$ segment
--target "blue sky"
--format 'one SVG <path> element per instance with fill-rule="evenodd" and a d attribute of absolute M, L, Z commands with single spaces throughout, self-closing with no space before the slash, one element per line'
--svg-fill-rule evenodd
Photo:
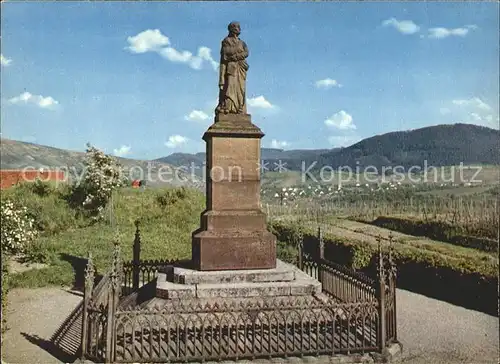
<path fill-rule="evenodd" d="M 498 5 L 494 2 L 237 2 L 171 2 L 57 2 L 26 3 L 2 1 L 1 137 L 75 150 L 84 150 L 87 141 L 109 153 L 140 159 L 156 158 L 176 152 L 204 151 L 203 133 L 212 122 L 218 90 L 217 66 L 220 42 L 226 35 L 228 22 L 240 20 L 243 38 L 250 50 L 247 95 L 252 120 L 264 131 L 263 146 L 290 149 L 346 146 L 364 138 L 383 133 L 445 123 L 465 122 L 499 128 Z"/>

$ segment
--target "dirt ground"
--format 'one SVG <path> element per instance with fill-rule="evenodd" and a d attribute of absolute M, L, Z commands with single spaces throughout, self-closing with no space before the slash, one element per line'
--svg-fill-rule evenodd
<path fill-rule="evenodd" d="M 489 364 L 498 362 L 499 324 L 498 318 L 432 299 L 406 291 L 398 290 L 397 296 L 398 320 L 398 335 L 403 345 L 403 355 L 399 361 L 406 364 L 456 364 L 460 363 L 477 364 Z M 9 293 L 9 307 L 7 311 L 7 322 L 9 329 L 6 334 L 2 346 L 2 363 L 38 363 L 42 364 L 69 362 L 73 362 L 76 358 L 61 353 L 52 346 L 49 339 L 80 302 L 82 297 L 68 290 L 57 288 L 43 288 L 39 289 L 15 289 Z"/>

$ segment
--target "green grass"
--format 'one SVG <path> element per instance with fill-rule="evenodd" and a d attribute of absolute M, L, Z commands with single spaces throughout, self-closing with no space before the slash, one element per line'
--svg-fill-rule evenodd
<path fill-rule="evenodd" d="M 38 270 L 32 270 L 10 276 L 11 287 L 39 287 L 49 285 L 72 285 L 75 279 L 75 270 L 73 265 L 80 264 L 91 252 L 99 275 L 110 268 L 114 237 L 118 237 L 122 250 L 123 260 L 132 259 L 132 246 L 135 230 L 134 221 L 139 218 L 142 240 L 141 259 L 179 259 L 189 257 L 191 252 L 191 232 L 199 226 L 199 215 L 204 207 L 204 195 L 194 190 L 185 190 L 184 197 L 164 207 L 158 201 L 158 195 L 170 194 L 171 188 L 153 189 L 123 189 L 114 194 L 112 209 L 108 209 L 107 214 L 113 218 L 93 225 L 81 218 L 75 217 L 75 212 L 68 207 L 61 195 L 61 191 L 55 191 L 47 196 L 41 197 L 36 195 L 23 185 L 18 191 L 10 190 L 6 197 L 15 198 L 27 204 L 29 208 L 38 208 L 36 218 L 50 228 L 42 232 L 36 244 L 44 250 L 48 267 Z"/>

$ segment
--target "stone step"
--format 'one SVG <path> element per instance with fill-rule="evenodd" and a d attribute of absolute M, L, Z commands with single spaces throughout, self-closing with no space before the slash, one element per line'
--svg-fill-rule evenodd
<path fill-rule="evenodd" d="M 296 268 L 277 259 L 276 268 L 272 269 L 238 270 L 214 271 L 199 271 L 182 267 L 168 266 L 162 272 L 166 272 L 168 281 L 175 283 L 191 285 L 204 284 L 256 283 L 267 282 L 289 282 L 296 279 Z"/>
<path fill-rule="evenodd" d="M 321 293 L 321 283 L 311 278 L 305 278 L 301 277 L 292 281 L 274 282 L 251 282 L 229 283 L 201 284 L 182 284 L 169 282 L 165 274 L 161 272 L 158 276 L 156 288 L 156 296 L 165 299 L 209 298 L 237 298 L 260 297 L 289 296 L 293 296 L 316 295 Z"/>
<path fill-rule="evenodd" d="M 308 280 L 294 280 L 296 281 L 284 282 L 240 283 L 226 284 L 202 284 L 196 285 L 196 298 L 213 298 L 218 297 L 222 298 L 241 297 L 259 297 L 282 296 L 294 295 L 295 296 L 312 295 L 317 293 L 321 293 L 321 283 Z"/>

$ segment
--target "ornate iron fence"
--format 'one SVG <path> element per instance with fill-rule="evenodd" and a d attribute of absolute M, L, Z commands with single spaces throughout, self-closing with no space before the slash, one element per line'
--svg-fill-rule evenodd
<path fill-rule="evenodd" d="M 322 289 L 334 298 L 342 302 L 351 302 L 370 301 L 377 300 L 376 289 L 376 281 L 364 274 L 331 261 L 325 259 L 324 252 L 324 242 L 321 228 L 318 228 L 318 242 L 319 252 L 314 255 L 305 253 L 304 248 L 304 241 L 302 236 L 299 235 L 297 264 L 299 268 L 318 280 L 322 283 Z"/>
<path fill-rule="evenodd" d="M 335 302 L 319 302 L 312 298 L 306 299 L 276 299 L 265 304 L 237 302 L 225 305 L 210 303 L 202 306 L 189 302 L 163 309 L 117 311 L 115 315 L 115 350 L 113 358 L 116 362 L 172 362 L 202 360 L 234 360 L 250 358 L 350 353 L 378 350 L 377 337 L 378 308 L 376 302 L 341 303 Z"/>
<path fill-rule="evenodd" d="M 381 239 L 377 238 L 378 246 L 377 277 L 373 278 L 354 270 L 325 259 L 324 250 L 324 242 L 321 229 L 319 226 L 317 237 L 317 246 L 319 251 L 314 254 L 305 253 L 303 236 L 299 235 L 297 264 L 299 268 L 320 281 L 324 292 L 338 302 L 378 302 L 379 312 L 379 318 L 378 329 L 380 333 L 379 349 L 382 350 L 388 343 L 397 342 L 396 295 L 396 284 L 397 270 L 393 258 L 393 236 L 389 235 L 389 248 L 387 252 L 383 252 Z"/>
<path fill-rule="evenodd" d="M 133 261 L 121 263 L 119 244 L 115 244 L 111 271 L 94 288 L 94 268 L 91 256 L 87 267 L 83 309 L 81 353 L 83 357 L 99 362 L 171 362 L 199 360 L 236 360 L 245 358 L 272 357 L 349 353 L 382 352 L 388 343 L 397 341 L 396 302 L 396 270 L 392 257 L 392 244 L 388 253 L 384 253 L 380 244 L 377 277 L 370 277 L 324 259 L 321 229 L 318 230 L 320 253 L 314 256 L 303 253 L 302 240 L 299 246 L 298 267 L 319 280 L 327 299 L 320 301 L 312 297 L 285 297 L 249 303 L 243 303 L 234 299 L 221 303 L 194 301 L 171 301 L 165 308 L 143 308 L 125 304 L 141 286 L 154 280 L 160 267 L 171 264 L 171 261 L 140 261 L 140 232 L 137 224 Z"/>
<path fill-rule="evenodd" d="M 150 282 L 155 279 L 160 268 L 167 265 L 175 263 L 175 260 L 141 260 L 140 256 L 141 254 L 141 238 L 139 226 L 139 221 L 135 220 L 135 224 L 136 228 L 133 246 L 133 257 L 132 261 L 124 262 L 123 265 L 123 276 L 122 287 L 124 295 L 137 291 L 140 287 Z"/>

